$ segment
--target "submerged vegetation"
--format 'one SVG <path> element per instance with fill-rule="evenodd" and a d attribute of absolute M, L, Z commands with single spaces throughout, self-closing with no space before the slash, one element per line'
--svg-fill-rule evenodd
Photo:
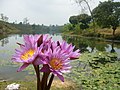
<path fill-rule="evenodd" d="M 62 89 L 69 90 L 105 90 L 103 89 L 110 90 L 119 90 L 120 88 L 120 60 L 118 60 L 117 55 L 118 54 L 106 52 L 98 52 L 94 53 L 85 52 L 80 56 L 79 60 L 72 61 L 71 65 L 73 66 L 72 69 L 71 73 L 65 75 L 66 78 L 64 83 L 58 80 L 56 80 L 53 82 L 51 90 L 64 90 Z M 21 86 L 20 90 L 34 90 L 36 89 L 35 84 L 37 83 L 32 81 L 27 82 L 23 81 L 8 81 L 6 82 L 0 82 L 0 88 L 1 90 L 7 86 L 8 84 L 15 83 L 21 84 Z"/>
<path fill-rule="evenodd" d="M 120 88 L 120 71 L 119 64 L 120 66 L 120 61 L 117 54 L 114 50 L 119 49 L 119 43 L 117 44 L 113 42 L 113 45 L 110 41 L 109 43 L 104 41 L 95 40 L 91 38 L 92 39 L 78 37 L 64 36 L 63 39 L 67 40 L 68 44 L 72 42 L 75 46 L 76 44 L 76 48 L 80 48 L 81 55 L 79 59 L 80 60 L 75 60 L 71 62 L 72 67 L 72 71 L 70 73 L 66 74 L 64 74 L 65 78 L 65 82 L 64 83 L 60 83 L 61 81 L 55 79 L 55 82 L 53 82 L 52 89 L 50 90 L 104 90 L 102 89 L 114 90 L 112 89 L 119 90 Z M 0 89 L 5 87 L 9 84 L 13 83 L 14 82 L 20 84 L 21 84 L 21 90 L 34 90 L 37 88 L 32 86 L 36 84 L 35 79 L 36 78 L 32 79 L 34 82 L 30 81 L 31 79 L 31 76 L 33 76 L 35 77 L 35 73 L 32 67 L 28 67 L 22 74 L 18 73 L 19 74 L 14 74 L 16 70 L 19 65 L 15 65 L 11 64 L 10 59 L 9 59 L 13 51 L 11 50 L 6 49 L 3 51 L 1 51 L 1 55 L 4 56 L 2 60 L 0 60 L 2 64 L 0 65 L 1 71 L 4 70 L 6 70 L 5 66 L 9 66 L 7 72 L 8 73 L 12 72 L 13 74 L 9 74 L 9 78 L 10 76 L 19 75 L 16 77 L 21 78 L 18 76 L 22 76 L 22 79 L 27 81 L 16 80 L 18 81 L 12 81 L 0 82 Z M 106 47 L 107 49 L 108 47 L 110 51 L 106 52 Z M 13 47 L 9 46 L 9 47 L 14 49 L 16 46 Z M 114 48 L 109 48 L 109 45 L 112 45 L 110 46 Z M 116 53 L 111 53 L 111 51 L 114 51 Z M 1 77 L 1 80 L 5 79 Z M 11 66 L 15 68 L 13 68 L 9 67 Z M 87 47 L 89 47 L 89 51 L 88 49 Z M 28 72 L 25 74 L 23 73 Z M 13 37 L 12 40 L 14 40 Z M 10 43 L 9 39 L 8 40 Z M 28 76 L 30 76 L 30 77 L 27 77 Z M 19 40 L 18 38 L 17 40 Z"/>
<path fill-rule="evenodd" d="M 117 90 L 119 90 L 120 88 L 120 60 L 117 59 L 117 55 L 114 53 L 101 52 L 91 53 L 85 52 L 87 53 L 82 54 L 79 60 L 78 65 L 75 65 L 76 63 L 73 65 L 74 67 L 71 73 L 71 74 L 68 75 L 70 79 L 74 80 L 76 84 L 77 83 L 80 86 L 81 90 L 114 90 L 112 89 Z"/>
<path fill-rule="evenodd" d="M 65 74 L 65 81 L 63 84 L 60 80 L 56 80 L 53 82 L 51 90 L 64 90 L 62 89 L 69 90 L 104 90 L 102 89 L 111 90 L 119 90 L 120 88 L 120 61 L 117 57 L 117 55 L 116 53 L 104 52 L 95 52 L 91 53 L 87 52 L 85 52 L 80 56 L 79 60 L 72 61 L 71 66 L 72 64 L 72 70 L 69 74 Z M 37 83 L 33 80 L 34 81 L 8 81 L 0 82 L 0 88 L 1 90 L 7 86 L 8 84 L 15 83 L 21 84 L 21 86 L 20 90 L 34 90 L 36 89 L 35 84 Z M 29 67 L 28 68 L 29 70 Z"/>
<path fill-rule="evenodd" d="M 118 49 L 119 45 L 119 42 L 117 45 L 114 41 L 110 42 L 105 42 L 104 40 L 96 39 L 96 40 L 92 38 L 87 38 L 71 36 L 64 36 L 62 37 L 70 43 L 72 42 L 75 46 L 76 44 L 76 48 L 80 48 L 81 51 L 80 52 L 82 53 L 79 59 L 79 61 L 74 61 L 72 64 L 73 68 L 70 74 L 66 75 L 66 77 L 72 80 L 79 86 L 80 90 L 114 90 L 119 90 L 120 88 L 120 66 L 119 68 L 120 63 L 120 59 L 118 53 L 115 49 L 116 45 Z M 109 50 L 106 49 L 110 48 L 109 49 Z"/>

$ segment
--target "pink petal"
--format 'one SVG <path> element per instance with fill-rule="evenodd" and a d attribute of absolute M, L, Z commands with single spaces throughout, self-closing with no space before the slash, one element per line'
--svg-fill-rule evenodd
<path fill-rule="evenodd" d="M 46 41 L 48 36 L 46 33 L 44 36 L 43 34 L 43 41 Z"/>
<path fill-rule="evenodd" d="M 44 64 L 40 71 L 43 72 L 50 72 L 49 66 L 46 64 L 45 66 Z"/>
<path fill-rule="evenodd" d="M 39 57 L 38 57 L 34 60 L 33 64 L 36 65 L 38 65 L 43 64 L 43 63 Z"/>
<path fill-rule="evenodd" d="M 62 49 L 65 49 L 66 48 L 66 44 L 64 40 L 62 43 Z"/>
<path fill-rule="evenodd" d="M 25 43 L 30 43 L 29 39 L 29 35 L 25 35 L 23 36 Z"/>
<path fill-rule="evenodd" d="M 28 63 L 24 63 L 21 67 L 18 68 L 17 72 L 19 72 L 26 68 L 29 64 Z"/>
<path fill-rule="evenodd" d="M 64 77 L 61 75 L 57 74 L 58 78 L 63 82 L 64 82 Z"/>
<path fill-rule="evenodd" d="M 58 77 L 63 83 L 64 81 L 64 77 L 63 77 L 61 72 L 56 71 L 52 71 L 55 76 L 59 76 Z"/>

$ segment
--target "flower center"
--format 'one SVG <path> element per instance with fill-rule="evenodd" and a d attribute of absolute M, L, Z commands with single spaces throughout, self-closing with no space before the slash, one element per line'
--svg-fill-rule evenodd
<path fill-rule="evenodd" d="M 62 64 L 63 65 L 61 60 L 57 58 L 52 58 L 50 62 L 51 67 L 56 70 L 58 70 L 62 68 Z"/>
<path fill-rule="evenodd" d="M 23 60 L 27 60 L 32 57 L 35 51 L 36 50 L 31 49 L 25 52 L 25 53 L 21 55 L 21 59 Z"/>

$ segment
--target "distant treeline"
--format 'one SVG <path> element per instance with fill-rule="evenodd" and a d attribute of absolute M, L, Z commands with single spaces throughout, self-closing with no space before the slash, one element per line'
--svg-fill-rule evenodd
<path fill-rule="evenodd" d="M 33 24 L 32 25 L 27 23 L 28 24 L 24 24 L 20 22 L 19 24 L 6 22 L 1 20 L 0 21 L 0 33 L 1 35 L 10 34 L 15 34 L 13 33 L 20 34 L 41 34 L 42 33 L 43 34 L 48 33 L 53 34 L 57 33 L 61 33 L 63 26 L 53 25 L 46 26 L 42 24 L 43 25 L 39 25 Z"/>
<path fill-rule="evenodd" d="M 9 19 L 10 18 L 2 13 L 0 15 L 0 34 L 16 33 L 26 34 L 30 34 L 43 33 L 52 33 L 50 34 L 57 33 L 61 33 L 62 27 L 64 26 L 52 25 L 47 26 L 43 24 L 40 24 L 42 25 L 37 24 L 33 23 L 35 24 L 31 24 L 30 25 L 29 20 L 27 17 L 22 20 L 24 21 L 17 23 L 16 19 L 15 22 L 12 23 L 8 22 Z"/>
<path fill-rule="evenodd" d="M 18 29 L 12 26 L 7 22 L 3 21 L 0 20 L 0 35 L 3 35 L 13 33 L 18 33 L 20 31 Z"/>
<path fill-rule="evenodd" d="M 34 34 L 38 33 L 36 34 L 40 33 L 44 33 L 42 34 L 48 33 L 52 33 L 50 34 L 55 33 L 61 33 L 62 26 L 55 25 L 57 26 L 54 25 L 46 26 L 42 24 L 43 25 L 38 25 L 34 24 L 30 25 L 32 24 L 24 24 L 20 23 L 18 24 L 10 23 L 10 25 L 18 29 L 19 29 L 19 33 L 26 34 Z"/>

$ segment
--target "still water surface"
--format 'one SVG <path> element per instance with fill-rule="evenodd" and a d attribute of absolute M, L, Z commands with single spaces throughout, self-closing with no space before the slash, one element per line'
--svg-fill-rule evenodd
<path fill-rule="evenodd" d="M 32 68 L 32 66 L 25 70 L 21 72 L 16 72 L 17 68 L 21 65 L 16 64 L 12 62 L 11 61 L 11 56 L 14 54 L 15 50 L 15 49 L 19 47 L 16 43 L 16 42 L 23 43 L 23 35 L 20 35 L 16 34 L 14 35 L 10 35 L 6 37 L 2 38 L 0 38 L 0 80 L 29 80 L 29 77 L 33 77 L 35 76 L 31 68 Z M 117 43 L 113 41 L 112 42 L 108 42 L 104 41 L 96 40 L 88 38 L 77 37 L 65 36 L 61 36 L 60 34 L 50 35 L 48 36 L 52 36 L 53 40 L 57 40 L 62 41 L 63 39 L 67 41 L 68 43 L 72 43 L 77 46 L 75 47 L 78 48 L 81 50 L 81 53 L 84 53 L 85 51 L 92 52 L 100 51 L 113 52 L 117 53 L 119 59 L 120 57 L 120 44 L 119 42 Z"/>

